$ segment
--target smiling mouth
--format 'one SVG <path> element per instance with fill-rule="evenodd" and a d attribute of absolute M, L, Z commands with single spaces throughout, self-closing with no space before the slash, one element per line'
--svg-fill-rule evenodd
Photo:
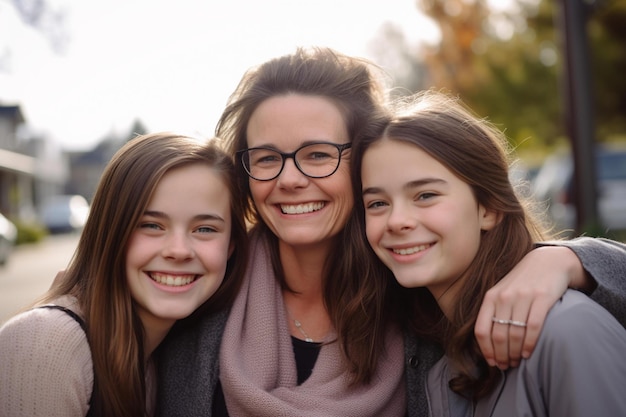
<path fill-rule="evenodd" d="M 423 244 L 425 245 L 420 245 L 408 248 L 394 249 L 392 249 L 392 252 L 399 255 L 409 255 L 417 253 L 425 250 L 431 247 L 433 245 L 431 244 Z"/>
<path fill-rule="evenodd" d="M 316 203 L 311 203 L 292 205 L 285 205 L 281 204 L 280 207 L 282 214 L 304 214 L 314 212 L 320 210 L 324 207 L 325 203 L 323 202 L 314 202 Z"/>
<path fill-rule="evenodd" d="M 188 285 L 197 279 L 198 275 L 173 275 L 158 273 L 148 273 L 148 275 L 151 279 L 159 284 L 174 287 L 178 287 Z"/>

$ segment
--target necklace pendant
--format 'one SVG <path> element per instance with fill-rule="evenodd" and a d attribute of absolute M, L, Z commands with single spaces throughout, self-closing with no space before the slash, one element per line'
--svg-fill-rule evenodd
<path fill-rule="evenodd" d="M 309 343 L 313 343 L 314 341 L 313 339 L 308 336 L 308 335 L 302 327 L 302 324 L 297 319 L 293 318 L 289 312 L 288 313 L 288 314 L 293 321 L 293 322 L 295 326 L 303 336 L 305 341 Z"/>

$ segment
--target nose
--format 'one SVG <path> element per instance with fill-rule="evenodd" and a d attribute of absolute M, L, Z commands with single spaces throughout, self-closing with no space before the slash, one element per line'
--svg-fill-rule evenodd
<path fill-rule="evenodd" d="M 417 211 L 405 204 L 398 205 L 393 205 L 389 216 L 387 220 L 387 226 L 390 231 L 397 233 L 412 230 L 418 226 L 419 222 Z"/>
<path fill-rule="evenodd" d="M 278 186 L 285 188 L 294 188 L 301 187 L 307 184 L 309 180 L 307 176 L 302 173 L 298 168 L 295 163 L 295 159 L 293 157 L 285 159 L 283 169 L 278 177 Z"/>
<path fill-rule="evenodd" d="M 182 261 L 192 259 L 195 255 L 193 247 L 185 232 L 173 231 L 166 237 L 162 251 L 163 257 L 177 261 Z"/>

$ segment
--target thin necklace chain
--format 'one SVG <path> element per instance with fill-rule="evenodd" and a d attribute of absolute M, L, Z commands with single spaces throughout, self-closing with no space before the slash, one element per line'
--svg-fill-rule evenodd
<path fill-rule="evenodd" d="M 315 341 L 307 335 L 306 331 L 303 328 L 301 322 L 294 318 L 292 314 L 288 311 L 287 312 L 288 314 L 294 323 L 295 326 L 300 332 L 303 336 L 305 341 L 311 343 Z"/>

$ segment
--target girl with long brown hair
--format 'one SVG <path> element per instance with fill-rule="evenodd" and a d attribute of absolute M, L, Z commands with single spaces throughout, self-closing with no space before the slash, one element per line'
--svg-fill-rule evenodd
<path fill-rule="evenodd" d="M 36 306 L 12 318 L 0 330 L 0 416 L 124 416 L 128 417 L 149 416 L 155 414 L 156 386 L 155 349 L 178 319 L 193 322 L 198 317 L 210 316 L 230 305 L 238 289 L 246 262 L 247 237 L 245 225 L 232 160 L 213 143 L 169 133 L 137 136 L 122 147 L 106 167 L 94 196 L 88 220 L 68 269 Z"/>
<path fill-rule="evenodd" d="M 626 331 L 610 313 L 580 292 L 569 289 L 550 311 L 533 354 L 517 367 L 504 371 L 488 365 L 480 351 L 474 332 L 481 301 L 489 290 L 541 241 L 548 237 L 509 180 L 506 140 L 499 131 L 474 115 L 457 101 L 442 94 L 430 92 L 419 95 L 407 108 L 399 108 L 380 134 L 357 142 L 353 148 L 353 158 L 361 175 L 362 211 L 365 215 L 367 238 L 374 252 L 389 269 L 398 283 L 409 289 L 404 314 L 411 330 L 423 339 L 443 346 L 444 356 L 429 370 L 426 382 L 430 416 L 560 416 L 621 415 L 626 409 L 626 398 L 622 392 L 626 382 L 626 362 L 622 359 L 626 346 Z M 493 315 L 491 320 L 495 327 L 527 328 L 527 320 Z"/>

